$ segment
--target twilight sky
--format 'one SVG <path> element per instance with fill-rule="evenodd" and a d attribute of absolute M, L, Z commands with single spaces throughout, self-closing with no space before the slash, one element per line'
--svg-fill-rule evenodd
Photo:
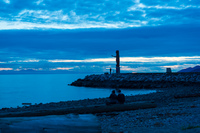
<path fill-rule="evenodd" d="M 9 71 L 15 71 L 31 69 L 39 71 L 47 71 L 64 70 L 72 72 L 108 72 L 110 67 L 115 69 L 115 58 L 110 56 L 115 54 L 116 49 L 120 51 L 121 61 L 121 72 L 165 72 L 166 67 L 171 67 L 173 72 L 179 71 L 181 69 L 195 66 L 200 64 L 200 4 L 199 0 L 158 0 L 154 1 L 148 0 L 0 0 L 0 71 L 8 70 Z"/>

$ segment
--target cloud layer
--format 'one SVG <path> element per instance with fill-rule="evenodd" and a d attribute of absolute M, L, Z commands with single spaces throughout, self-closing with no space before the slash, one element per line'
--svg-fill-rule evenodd
<path fill-rule="evenodd" d="M 175 71 L 188 67 L 198 65 L 200 60 L 199 58 L 200 40 L 200 4 L 199 0 L 158 0 L 154 1 L 146 0 L 80 0 L 0 0 L 0 71 L 5 71 L 34 70 L 41 71 L 46 70 L 54 71 L 58 70 L 63 71 L 86 72 L 107 72 L 111 68 L 115 69 L 115 60 L 110 55 L 114 55 L 116 50 L 120 50 L 121 62 L 121 68 L 122 72 L 164 72 L 167 67 L 171 67 Z"/>
<path fill-rule="evenodd" d="M 123 28 L 134 27 L 153 26 L 175 24 L 198 24 L 200 21 L 200 4 L 198 0 L 176 0 L 178 1 L 170 0 L 164 1 L 132 0 L 134 1 L 126 0 L 95 0 L 55 0 L 26 0 L 28 1 L 20 0 L 0 0 L 0 30 L 23 29 L 76 29 L 99 28 Z"/>
<path fill-rule="evenodd" d="M 116 64 L 115 58 L 92 58 L 94 59 L 73 60 L 58 60 L 60 59 L 52 60 L 39 60 L 33 59 L 17 60 L 15 59 L 11 61 L 4 62 L 0 62 L 0 67 L 1 65 L 0 71 L 7 71 L 11 70 L 16 71 L 25 70 L 46 71 L 52 71 L 61 70 L 77 72 L 104 72 L 108 71 L 111 67 L 114 71 L 115 69 L 115 62 Z M 200 56 L 189 56 L 185 57 L 134 57 L 120 57 L 121 63 L 120 65 L 122 72 L 165 72 L 166 68 L 171 68 L 175 72 L 186 67 L 198 65 L 200 61 Z M 9 67 L 12 66 L 12 68 Z"/>

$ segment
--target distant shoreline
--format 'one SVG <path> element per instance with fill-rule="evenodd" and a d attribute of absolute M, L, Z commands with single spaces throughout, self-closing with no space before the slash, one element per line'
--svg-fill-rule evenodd
<path fill-rule="evenodd" d="M 19 71 L 13 72 L 15 71 L 9 72 L 7 71 L 3 72 L 5 71 L 0 71 L 0 75 L 11 75 L 26 74 L 89 74 L 87 73 L 79 73 L 66 71 L 62 71 L 56 72 L 58 71 L 54 72 L 49 71 L 45 72 L 47 71 L 42 71 L 28 72 L 17 72 Z"/>
<path fill-rule="evenodd" d="M 90 75 L 94 74 L 92 75 L 96 74 L 101 75 L 103 74 L 100 72 L 99 73 L 95 72 L 76 72 L 64 70 L 56 71 L 30 71 L 26 70 L 22 71 L 10 71 L 2 70 L 4 71 L 0 71 L 0 75 L 4 75 L 19 74 L 85 74 Z M 200 72 L 174 72 L 170 74 L 185 74 L 187 75 L 190 74 L 188 75 L 193 74 L 200 74 Z M 165 74 L 167 73 L 159 72 L 155 72 L 157 73 L 151 72 L 147 73 L 120 73 L 123 74 L 137 74 L 135 75 L 140 74 Z M 115 74 L 117 73 L 112 73 Z"/>

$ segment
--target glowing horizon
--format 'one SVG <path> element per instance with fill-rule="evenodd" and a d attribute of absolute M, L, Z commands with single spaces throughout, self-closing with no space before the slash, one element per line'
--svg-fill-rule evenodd
<path fill-rule="evenodd" d="M 120 61 L 123 62 L 143 62 L 141 63 L 148 62 L 168 62 L 185 61 L 200 61 L 200 56 L 181 56 L 179 57 L 120 57 Z M 115 62 L 115 58 L 94 58 L 96 59 L 91 59 L 75 60 L 58 60 L 60 59 L 52 60 L 48 60 L 48 62 L 58 63 L 61 62 L 69 62 L 67 63 L 72 62 Z"/>

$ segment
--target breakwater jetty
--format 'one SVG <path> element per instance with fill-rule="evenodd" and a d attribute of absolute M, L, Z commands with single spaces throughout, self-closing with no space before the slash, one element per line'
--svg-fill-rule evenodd
<path fill-rule="evenodd" d="M 125 88 L 142 89 L 161 88 L 165 88 L 183 86 L 189 86 L 200 85 L 200 73 L 122 73 L 120 74 L 109 74 L 89 75 L 87 76 L 83 79 L 79 79 L 71 83 L 70 85 L 74 86 L 89 87 L 110 88 Z"/>

